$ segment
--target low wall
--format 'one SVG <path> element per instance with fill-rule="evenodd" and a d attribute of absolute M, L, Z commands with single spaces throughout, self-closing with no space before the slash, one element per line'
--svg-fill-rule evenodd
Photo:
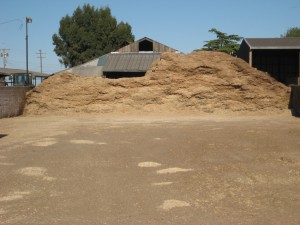
<path fill-rule="evenodd" d="M 11 117 L 21 115 L 23 112 L 24 107 L 26 98 L 26 92 L 32 89 L 32 87 L 0 87 L 0 118 Z"/>
<path fill-rule="evenodd" d="M 294 86 L 296 85 L 292 86 L 291 87 L 291 94 L 290 98 L 289 107 L 292 111 L 293 116 L 295 116 L 300 117 L 300 86 Z"/>

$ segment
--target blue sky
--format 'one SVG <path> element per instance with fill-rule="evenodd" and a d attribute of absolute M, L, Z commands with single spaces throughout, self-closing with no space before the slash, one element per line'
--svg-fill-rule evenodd
<path fill-rule="evenodd" d="M 183 52 L 188 53 L 203 46 L 204 41 L 214 39 L 213 35 L 207 31 L 213 27 L 229 34 L 235 34 L 245 37 L 278 37 L 291 27 L 300 27 L 300 0 L 254 0 L 250 1 L 236 0 L 155 0 L 149 1 L 135 0 L 15 0 L 0 0 L 1 11 L 0 18 L 0 49 L 6 48 L 10 50 L 6 68 L 26 69 L 25 22 L 26 15 L 34 20 L 29 25 L 29 70 L 40 71 L 40 62 L 37 53 L 40 48 L 45 53 L 43 61 L 43 72 L 50 73 L 56 72 L 64 69 L 53 50 L 52 35 L 58 32 L 60 19 L 67 14 L 72 15 L 77 7 L 87 3 L 96 7 L 109 6 L 114 16 L 120 21 L 128 22 L 132 27 L 136 40 L 146 36 Z M 0 57 L 0 67 L 3 67 L 3 59 Z M 14 22 L 4 23 L 13 20 Z"/>

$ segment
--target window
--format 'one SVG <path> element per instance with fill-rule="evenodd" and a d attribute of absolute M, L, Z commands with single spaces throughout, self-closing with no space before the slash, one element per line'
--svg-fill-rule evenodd
<path fill-rule="evenodd" d="M 146 40 L 139 42 L 139 51 L 153 51 L 153 42 Z"/>

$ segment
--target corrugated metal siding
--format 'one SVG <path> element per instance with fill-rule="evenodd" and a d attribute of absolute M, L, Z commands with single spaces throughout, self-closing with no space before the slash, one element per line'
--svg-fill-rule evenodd
<path fill-rule="evenodd" d="M 102 68 L 104 67 L 100 66 L 92 66 L 82 67 L 78 66 L 80 67 L 76 67 L 69 69 L 71 70 L 67 70 L 75 74 L 83 76 L 99 76 L 103 75 Z"/>
<path fill-rule="evenodd" d="M 154 61 L 160 58 L 161 53 L 113 53 L 109 55 L 108 55 L 106 59 L 105 63 L 103 67 L 103 72 L 146 72 Z"/>
<path fill-rule="evenodd" d="M 103 66 L 105 63 L 107 57 L 107 53 L 106 55 L 104 55 L 100 57 L 99 58 L 97 65 L 98 66 Z"/>

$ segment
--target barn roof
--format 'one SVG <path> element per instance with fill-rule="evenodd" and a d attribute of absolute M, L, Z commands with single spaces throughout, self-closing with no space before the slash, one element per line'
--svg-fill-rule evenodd
<path fill-rule="evenodd" d="M 144 37 L 134 42 L 130 43 L 127 42 L 128 43 L 127 46 L 125 41 L 125 43 L 122 44 L 119 49 L 115 50 L 115 52 L 140 52 L 139 47 L 139 43 L 146 41 L 153 43 L 154 46 L 152 47 L 154 48 L 153 51 L 156 52 L 179 52 L 179 51 L 166 45 L 156 41 L 147 37 Z"/>
<path fill-rule="evenodd" d="M 103 72 L 146 72 L 154 61 L 160 58 L 161 53 L 156 53 L 150 52 L 148 53 L 112 53 L 106 56 L 105 61 L 103 67 Z"/>
<path fill-rule="evenodd" d="M 134 42 L 134 43 L 138 43 L 146 40 L 154 43 L 154 42 L 160 45 L 162 45 L 170 49 L 175 52 L 177 52 L 179 51 L 173 48 L 171 48 L 171 47 L 161 43 L 162 42 L 159 42 L 147 37 L 144 37 L 140 39 Z"/>
<path fill-rule="evenodd" d="M 244 40 L 246 43 L 250 48 L 251 49 L 286 49 L 300 49 L 300 38 L 245 38 Z"/>

